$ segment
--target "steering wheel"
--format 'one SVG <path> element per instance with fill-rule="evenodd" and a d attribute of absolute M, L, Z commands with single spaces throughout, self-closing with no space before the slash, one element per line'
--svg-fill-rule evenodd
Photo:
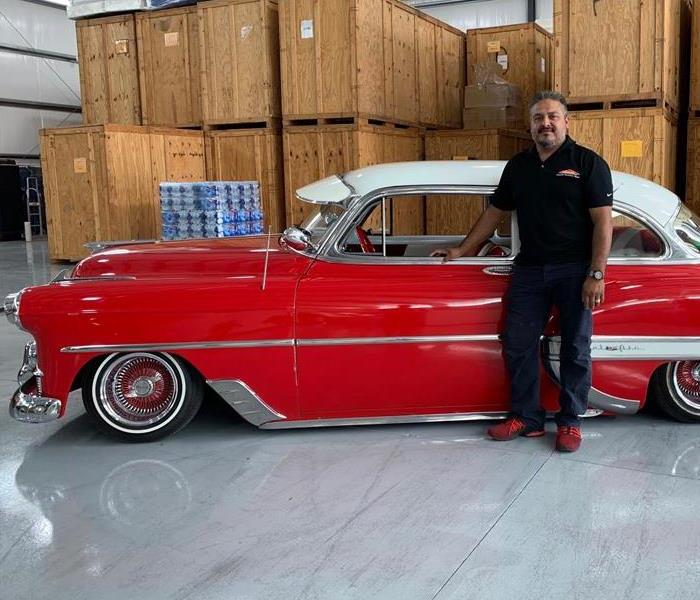
<path fill-rule="evenodd" d="M 375 253 L 376 249 L 371 242 L 367 233 L 362 227 L 356 225 L 355 232 L 360 246 L 363 253 Z"/>

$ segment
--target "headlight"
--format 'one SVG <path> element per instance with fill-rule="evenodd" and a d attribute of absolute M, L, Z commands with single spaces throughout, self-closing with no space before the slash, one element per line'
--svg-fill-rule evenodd
<path fill-rule="evenodd" d="M 19 318 L 20 300 L 23 291 L 18 292 L 7 295 L 4 300 L 3 307 L 7 319 L 13 324 L 21 328 L 21 323 Z"/>

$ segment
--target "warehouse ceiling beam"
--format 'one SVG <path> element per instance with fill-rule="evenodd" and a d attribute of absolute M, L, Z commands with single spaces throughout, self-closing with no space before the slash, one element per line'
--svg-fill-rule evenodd
<path fill-rule="evenodd" d="M 19 46 L 7 44 L 0 44 L 0 51 L 8 52 L 18 54 L 54 60 L 58 60 L 71 63 L 77 64 L 77 57 L 66 54 L 54 52 Z"/>
<path fill-rule="evenodd" d="M 17 160 L 20 159 L 33 159 L 37 160 L 41 158 L 39 154 L 25 154 L 27 153 L 20 154 L 4 153 L 0 153 L 0 160 L 5 159 Z"/>
<path fill-rule="evenodd" d="M 21 1 L 47 7 L 57 9 L 66 12 L 67 8 L 65 5 L 55 2 L 50 1 L 52 0 L 21 0 Z"/>
<path fill-rule="evenodd" d="M 60 112 L 81 113 L 82 110 L 80 105 L 71 105 L 55 103 L 42 102 L 14 99 L 0 98 L 0 106 L 19 108 L 34 109 Z"/>

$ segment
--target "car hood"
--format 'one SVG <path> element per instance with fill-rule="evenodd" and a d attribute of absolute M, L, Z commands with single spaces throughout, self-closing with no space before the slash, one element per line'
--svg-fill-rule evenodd
<path fill-rule="evenodd" d="M 263 275 L 268 242 L 268 236 L 249 236 L 251 237 L 204 240 L 190 240 L 171 242 L 157 242 L 110 247 L 83 260 L 75 267 L 71 275 L 71 279 L 123 277 L 142 279 L 159 278 L 198 278 L 210 276 L 229 277 L 243 275 Z M 308 262 L 309 258 L 279 247 L 279 236 L 273 236 L 269 243 L 268 273 L 277 275 L 294 274 Z"/>

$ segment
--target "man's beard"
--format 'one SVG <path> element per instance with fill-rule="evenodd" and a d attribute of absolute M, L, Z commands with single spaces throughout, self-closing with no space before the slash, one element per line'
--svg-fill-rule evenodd
<path fill-rule="evenodd" d="M 539 145 L 544 148 L 548 148 L 557 145 L 556 134 L 552 131 L 542 131 L 538 133 L 538 138 L 536 142 Z M 541 136 L 545 133 L 552 133 L 554 137 L 550 138 Z"/>

